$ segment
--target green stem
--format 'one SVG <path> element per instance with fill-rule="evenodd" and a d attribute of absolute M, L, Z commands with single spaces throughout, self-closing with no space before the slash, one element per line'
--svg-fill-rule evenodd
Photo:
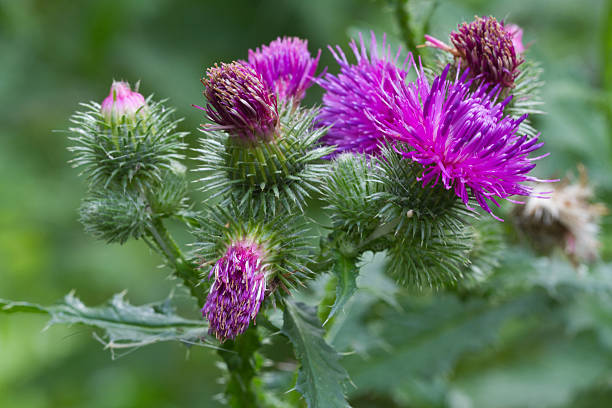
<path fill-rule="evenodd" d="M 176 275 L 181 278 L 185 286 L 189 289 L 192 296 L 198 299 L 198 305 L 203 306 L 206 300 L 206 294 L 202 287 L 198 286 L 200 281 L 199 274 L 197 267 L 194 263 L 186 259 L 178 246 L 165 227 L 161 218 L 154 218 L 149 227 L 149 231 L 153 239 L 159 248 L 161 252 L 175 270 Z"/>
<path fill-rule="evenodd" d="M 229 371 L 229 380 L 227 384 L 226 393 L 229 399 L 229 407 L 253 408 L 257 408 L 261 407 L 261 403 L 257 397 L 257 392 L 258 384 L 256 379 L 261 363 L 261 357 L 256 353 L 261 344 L 256 325 L 251 325 L 245 332 L 232 341 L 227 341 L 223 344 L 223 348 L 218 350 L 218 353 L 225 362 Z"/>
<path fill-rule="evenodd" d="M 415 41 L 413 29 L 411 23 L 410 13 L 408 12 L 409 0 L 395 0 L 395 15 L 401 34 L 401 36 L 409 51 L 413 54 L 416 60 L 420 55 L 420 51 Z"/>

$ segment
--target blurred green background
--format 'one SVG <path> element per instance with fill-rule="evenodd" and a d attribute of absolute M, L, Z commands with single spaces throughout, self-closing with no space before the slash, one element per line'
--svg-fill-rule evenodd
<path fill-rule="evenodd" d="M 246 0 L 218 1 L 132 0 L 0 0 L 0 255 L 0 297 L 50 304 L 73 288 L 86 304 L 98 304 L 127 288 L 129 300 L 137 304 L 163 299 L 173 287 L 167 270 L 157 267 L 162 261 L 141 242 L 110 246 L 86 236 L 77 220 L 77 209 L 86 186 L 70 166 L 66 133 L 52 131 L 69 127 L 68 117 L 77 107 L 78 101 L 103 100 L 113 78 L 141 82 L 141 92 L 169 99 L 186 118 L 181 128 L 192 132 L 189 141 L 194 144 L 203 115 L 190 104 L 202 104 L 200 76 L 214 62 L 245 58 L 248 50 L 282 35 L 296 35 L 309 39 L 311 51 L 333 44 L 345 45 L 355 29 L 399 33 L 389 6 L 382 0 Z M 458 23 L 486 13 L 517 23 L 525 29 L 524 41 L 531 44 L 527 56 L 543 63 L 546 84 L 543 93 L 547 115 L 535 119 L 552 157 L 537 164 L 539 177 L 561 177 L 579 162 L 585 163 L 598 189 L 599 199 L 609 203 L 612 196 L 612 119 L 609 91 L 612 87 L 612 1 L 541 0 L 441 1 L 432 21 L 432 34 L 444 38 Z M 114 361 L 85 327 L 53 327 L 44 332 L 46 317 L 19 314 L 0 316 L 0 408 L 85 407 L 216 407 L 215 397 L 224 387 L 218 383 L 217 355 L 200 347 L 189 351 L 179 344 L 159 344 L 137 351 Z M 609 355 L 597 357 L 601 349 L 593 349 L 594 354 L 574 355 L 566 367 L 551 357 L 539 370 L 580 369 L 590 359 L 601 365 L 597 381 L 612 383 Z M 554 383 L 547 390 L 559 388 L 557 398 L 516 399 L 516 406 L 578 406 L 573 394 Z M 503 406 L 503 393 L 490 394 L 492 403 L 465 402 L 460 395 L 448 404 L 457 407 Z M 605 225 L 603 260 L 612 260 L 612 237 L 608 220 Z M 505 383 L 503 375 L 492 373 L 485 387 L 495 387 Z M 521 388 L 505 390 L 509 397 L 526 391 L 538 396 L 542 390 Z M 358 407 L 392 406 L 361 397 Z M 336 72 L 330 53 L 324 50 L 321 64 Z M 479 379 L 467 377 L 458 386 L 469 391 Z M 321 92 L 311 91 L 307 100 L 315 104 Z"/>

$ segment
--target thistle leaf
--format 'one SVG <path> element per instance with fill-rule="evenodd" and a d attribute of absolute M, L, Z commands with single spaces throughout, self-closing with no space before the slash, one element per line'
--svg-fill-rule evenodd
<path fill-rule="evenodd" d="M 103 330 L 101 336 L 95 336 L 105 347 L 113 352 L 120 349 L 133 349 L 152 344 L 165 341 L 179 341 L 187 343 L 200 343 L 202 338 L 207 335 L 208 326 L 204 320 L 196 320 L 186 319 L 176 314 L 171 302 L 171 296 L 161 302 L 153 303 L 140 306 L 134 306 L 125 299 L 125 292 L 117 293 L 104 305 L 93 307 L 86 306 L 71 292 L 64 297 L 63 301 L 51 306 L 44 306 L 27 302 L 18 302 L 0 299 L 0 313 L 12 313 L 19 312 L 47 314 L 51 317 L 47 327 L 57 324 L 82 324 Z"/>
<path fill-rule="evenodd" d="M 384 392 L 414 380 L 430 381 L 437 376 L 448 372 L 464 354 L 482 349 L 497 340 L 501 329 L 508 321 L 536 313 L 544 313 L 547 309 L 547 301 L 538 290 L 493 305 L 482 298 L 463 302 L 457 297 L 449 295 L 430 298 L 428 302 L 423 299 L 407 299 L 403 302 L 404 312 L 389 307 L 380 318 L 384 325 L 376 329 L 386 344 L 369 352 L 369 358 L 364 362 L 357 356 L 347 360 L 347 367 L 352 374 L 360 392 L 377 391 Z"/>
<path fill-rule="evenodd" d="M 296 389 L 304 396 L 309 408 L 343 408 L 350 407 L 345 397 L 345 385 L 349 380 L 348 373 L 339 363 L 339 356 L 333 348 L 327 344 L 323 338 L 324 332 L 317 317 L 316 308 L 308 306 L 302 303 L 285 302 L 284 321 L 282 331 L 293 344 L 296 356 L 300 363 L 296 385 Z"/>

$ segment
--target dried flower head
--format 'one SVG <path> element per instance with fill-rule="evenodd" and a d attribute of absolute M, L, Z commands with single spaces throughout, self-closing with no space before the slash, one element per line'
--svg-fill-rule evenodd
<path fill-rule="evenodd" d="M 499 22 L 493 17 L 476 17 L 472 23 L 464 23 L 458 27 L 458 30 L 450 34 L 450 39 L 454 48 L 433 37 L 425 35 L 426 45 L 441 49 L 451 53 L 461 60 L 461 67 L 469 67 L 472 76 L 478 76 L 487 82 L 507 88 L 511 88 L 520 72 L 518 68 L 524 60 L 518 56 L 522 51 L 515 49 L 515 44 L 521 44 L 522 30 L 516 30 L 512 27 L 505 28 L 503 22 Z"/>
<path fill-rule="evenodd" d="M 214 275 L 214 280 L 202 312 L 209 321 L 210 325 L 210 333 L 215 335 L 219 341 L 233 339 L 247 329 L 251 320 L 255 319 L 264 298 L 266 286 L 265 266 L 260 248 L 254 243 L 247 241 L 233 243 L 210 271 L 209 278 Z"/>
<path fill-rule="evenodd" d="M 535 166 L 535 158 L 528 158 L 529 154 L 543 145 L 536 139 L 517 135 L 518 126 L 526 115 L 518 119 L 503 115 L 503 110 L 510 98 L 500 103 L 495 102 L 499 94 L 499 86 L 494 87 L 480 83 L 472 93 L 473 80 L 467 80 L 467 72 L 453 80 L 448 78 L 449 66 L 430 85 L 422 71 L 415 82 L 399 84 L 396 91 L 388 95 L 389 105 L 393 107 L 393 113 L 387 121 L 377 120 L 378 130 L 388 138 L 406 143 L 410 147 L 400 152 L 404 157 L 419 163 L 423 166 L 423 172 L 419 180 L 425 185 L 434 185 L 441 181 L 446 189 L 453 188 L 456 195 L 469 207 L 469 200 L 473 197 L 484 210 L 493 215 L 488 200 L 498 206 L 497 198 L 505 199 L 514 195 L 531 195 L 531 188 L 520 183 L 538 180 L 528 174 Z"/>
<path fill-rule="evenodd" d="M 373 120 L 388 121 L 392 120 L 392 109 L 384 99 L 380 100 L 380 90 L 392 95 L 395 89 L 394 81 L 404 82 L 409 66 L 406 59 L 402 67 L 397 66 L 400 50 L 396 54 L 392 54 L 383 37 L 382 52 L 378 53 L 376 38 L 372 32 L 368 50 L 360 34 L 358 46 L 354 40 L 349 44 L 356 58 L 356 63 L 351 65 L 340 47 L 329 48 L 341 69 L 338 75 L 327 74 L 317 82 L 326 92 L 323 97 L 323 106 L 318 117 L 319 126 L 331 126 L 323 140 L 325 144 L 338 146 L 335 153 L 349 152 L 378 153 L 383 139 Z M 370 114 L 366 114 L 366 109 L 370 109 Z"/>
<path fill-rule="evenodd" d="M 251 67 L 239 62 L 233 62 L 214 66 L 208 69 L 205 78 L 201 79 L 205 87 L 204 94 L 208 102 L 206 108 L 197 107 L 200 109 L 205 110 L 210 120 L 217 124 L 204 127 L 208 130 L 222 130 L 244 142 L 253 143 L 260 141 L 270 141 L 275 137 L 279 123 L 279 117 L 276 97 L 264 83 L 262 77 Z"/>
<path fill-rule="evenodd" d="M 122 81 L 113 81 L 109 95 L 105 98 L 101 104 L 100 111 L 108 124 L 117 123 L 127 120 L 134 120 L 139 112 L 143 112 L 146 104 L 145 99 L 140 93 L 131 90 L 129 83 Z"/>
<path fill-rule="evenodd" d="M 303 98 L 307 89 L 311 86 L 320 57 L 320 49 L 314 59 L 308 50 L 308 41 L 295 37 L 279 37 L 274 41 L 255 50 L 249 50 L 248 57 L 248 64 L 256 70 L 262 77 L 266 85 L 275 92 L 280 101 L 287 101 L 291 99 L 296 103 L 300 102 Z"/>
<path fill-rule="evenodd" d="M 579 166 L 580 180 L 574 183 L 568 176 L 562 183 L 552 186 L 552 193 L 549 199 L 543 199 L 536 196 L 530 197 L 524 205 L 516 206 L 515 213 L 518 225 L 533 241 L 537 248 L 544 251 L 549 251 L 555 247 L 561 247 L 575 265 L 585 262 L 590 262 L 596 259 L 600 245 L 598 238 L 600 218 L 608 213 L 606 206 L 600 203 L 592 203 L 594 192 L 588 181 L 587 173 L 583 166 Z M 533 190 L 542 191 L 551 190 L 551 186 L 547 184 L 537 184 Z"/>

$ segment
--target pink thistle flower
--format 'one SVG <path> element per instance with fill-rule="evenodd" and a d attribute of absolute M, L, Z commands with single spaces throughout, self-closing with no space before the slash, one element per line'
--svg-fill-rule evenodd
<path fill-rule="evenodd" d="M 101 112 L 108 124 L 121 122 L 123 117 L 134 121 L 138 112 L 143 112 L 146 102 L 144 97 L 140 93 L 131 90 L 130 86 L 127 82 L 119 81 L 113 81 L 109 95 L 103 101 L 101 105 Z"/>

